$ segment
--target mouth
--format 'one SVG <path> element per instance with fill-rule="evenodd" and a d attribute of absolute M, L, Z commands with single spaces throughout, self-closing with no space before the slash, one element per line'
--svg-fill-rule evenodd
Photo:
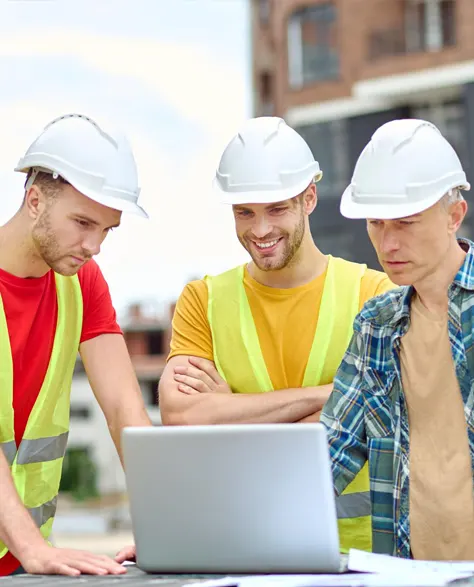
<path fill-rule="evenodd" d="M 267 254 L 272 253 L 276 248 L 283 237 L 279 237 L 279 238 L 264 242 L 251 241 L 251 242 L 255 249 L 259 251 L 260 252 Z"/>
<path fill-rule="evenodd" d="M 388 261 L 388 260 L 384 262 L 387 266 L 395 268 L 400 268 L 405 266 L 408 265 L 408 262 L 400 261 Z"/>
<path fill-rule="evenodd" d="M 75 263 L 79 264 L 83 264 L 85 260 L 82 258 L 71 255 L 71 257 Z"/>

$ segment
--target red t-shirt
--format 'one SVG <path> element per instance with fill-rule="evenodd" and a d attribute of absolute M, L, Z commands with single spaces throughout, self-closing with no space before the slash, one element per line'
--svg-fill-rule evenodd
<path fill-rule="evenodd" d="M 40 391 L 50 359 L 54 339 L 57 317 L 57 305 L 55 279 L 52 270 L 40 278 L 25 279 L 14 276 L 0 269 L 0 293 L 4 306 L 13 358 L 13 405 L 16 443 L 18 447 L 25 430 L 28 418 Z M 96 262 L 91 260 L 79 270 L 78 275 L 83 297 L 83 324 L 80 342 L 83 342 L 105 333 L 121 333 L 111 299 L 108 286 Z M 9 551 L 0 561 L 0 576 L 8 575 L 18 568 L 19 562 Z"/>

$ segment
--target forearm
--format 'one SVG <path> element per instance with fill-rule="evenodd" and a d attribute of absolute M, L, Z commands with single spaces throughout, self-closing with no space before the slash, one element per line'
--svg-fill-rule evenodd
<path fill-rule="evenodd" d="M 300 423 L 316 423 L 320 421 L 321 413 L 322 413 L 322 409 L 318 410 L 311 414 L 297 421 Z"/>
<path fill-rule="evenodd" d="M 121 442 L 122 429 L 129 426 L 151 426 L 152 423 L 145 407 L 141 405 L 131 407 L 133 409 L 127 409 L 127 406 L 118 406 L 117 410 L 108 417 L 108 427 L 110 435 L 113 441 L 122 464 L 123 466 L 123 456 Z"/>
<path fill-rule="evenodd" d="M 27 549 L 32 549 L 39 548 L 46 545 L 45 541 L 27 510 L 22 503 L 16 490 L 7 461 L 2 450 L 0 450 L 0 539 L 12 553 L 17 558 L 21 561 L 22 556 Z"/>
<path fill-rule="evenodd" d="M 172 425 L 254 423 L 291 423 L 296 422 L 322 409 L 332 389 L 332 385 L 325 386 L 279 390 L 266 393 L 234 394 L 220 394 L 206 393 L 190 396 L 181 395 L 183 401 L 169 409 L 165 402 L 162 411 L 163 423 Z"/>

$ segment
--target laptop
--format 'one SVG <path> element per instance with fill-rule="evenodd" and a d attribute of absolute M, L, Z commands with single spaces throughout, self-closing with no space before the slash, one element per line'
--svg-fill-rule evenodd
<path fill-rule="evenodd" d="M 124 428 L 122 440 L 125 472 L 138 567 L 149 573 L 188 574 L 246 574 L 331 573 L 340 571 L 341 564 L 335 502 L 326 433 L 323 424 L 263 424 L 137 427 Z"/>

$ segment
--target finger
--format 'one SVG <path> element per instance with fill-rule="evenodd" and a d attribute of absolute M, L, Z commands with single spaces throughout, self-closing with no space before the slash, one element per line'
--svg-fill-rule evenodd
<path fill-rule="evenodd" d="M 82 573 L 77 569 L 72 567 L 66 564 L 56 563 L 51 570 L 46 571 L 49 574 L 56 574 L 70 576 L 78 576 Z M 38 573 L 41 574 L 43 573 Z"/>
<path fill-rule="evenodd" d="M 199 392 L 187 385 L 183 384 L 178 384 L 178 389 L 179 391 L 188 395 L 192 395 L 199 394 Z"/>
<path fill-rule="evenodd" d="M 68 557 L 65 562 L 68 565 L 79 570 L 84 573 L 91 574 L 97 574 L 101 575 L 108 574 L 121 574 L 126 573 L 126 568 L 108 556 L 89 553 L 78 551 Z"/>
<path fill-rule="evenodd" d="M 113 559 L 105 555 L 99 555 L 99 563 L 95 563 L 100 567 L 103 568 L 108 572 L 114 574 L 123 574 L 127 572 L 125 567 Z M 130 551 L 129 549 L 129 553 L 132 557 L 135 554 L 132 547 Z"/>
<path fill-rule="evenodd" d="M 187 376 L 203 381 L 207 386 L 212 391 L 215 385 L 215 384 L 211 377 L 199 368 L 191 367 L 175 367 L 175 375 Z"/>
<path fill-rule="evenodd" d="M 104 568 L 95 564 L 84 561 L 68 561 L 67 566 L 78 570 L 81 574 L 105 576 L 110 573 Z"/>
<path fill-rule="evenodd" d="M 212 380 L 214 382 L 218 384 L 223 381 L 213 363 L 207 360 L 197 357 L 189 357 L 188 360 L 190 364 L 205 372 Z"/>
<path fill-rule="evenodd" d="M 134 561 L 136 560 L 135 555 L 135 547 L 131 546 L 127 547 L 125 547 L 120 550 L 116 555 L 114 559 L 117 563 L 122 563 L 127 560 L 130 561 Z"/>
<path fill-rule="evenodd" d="M 201 393 L 211 392 L 211 390 L 201 379 L 197 379 L 186 375 L 182 375 L 177 374 L 173 377 L 178 383 L 186 385 L 192 388 L 198 392 Z"/>

